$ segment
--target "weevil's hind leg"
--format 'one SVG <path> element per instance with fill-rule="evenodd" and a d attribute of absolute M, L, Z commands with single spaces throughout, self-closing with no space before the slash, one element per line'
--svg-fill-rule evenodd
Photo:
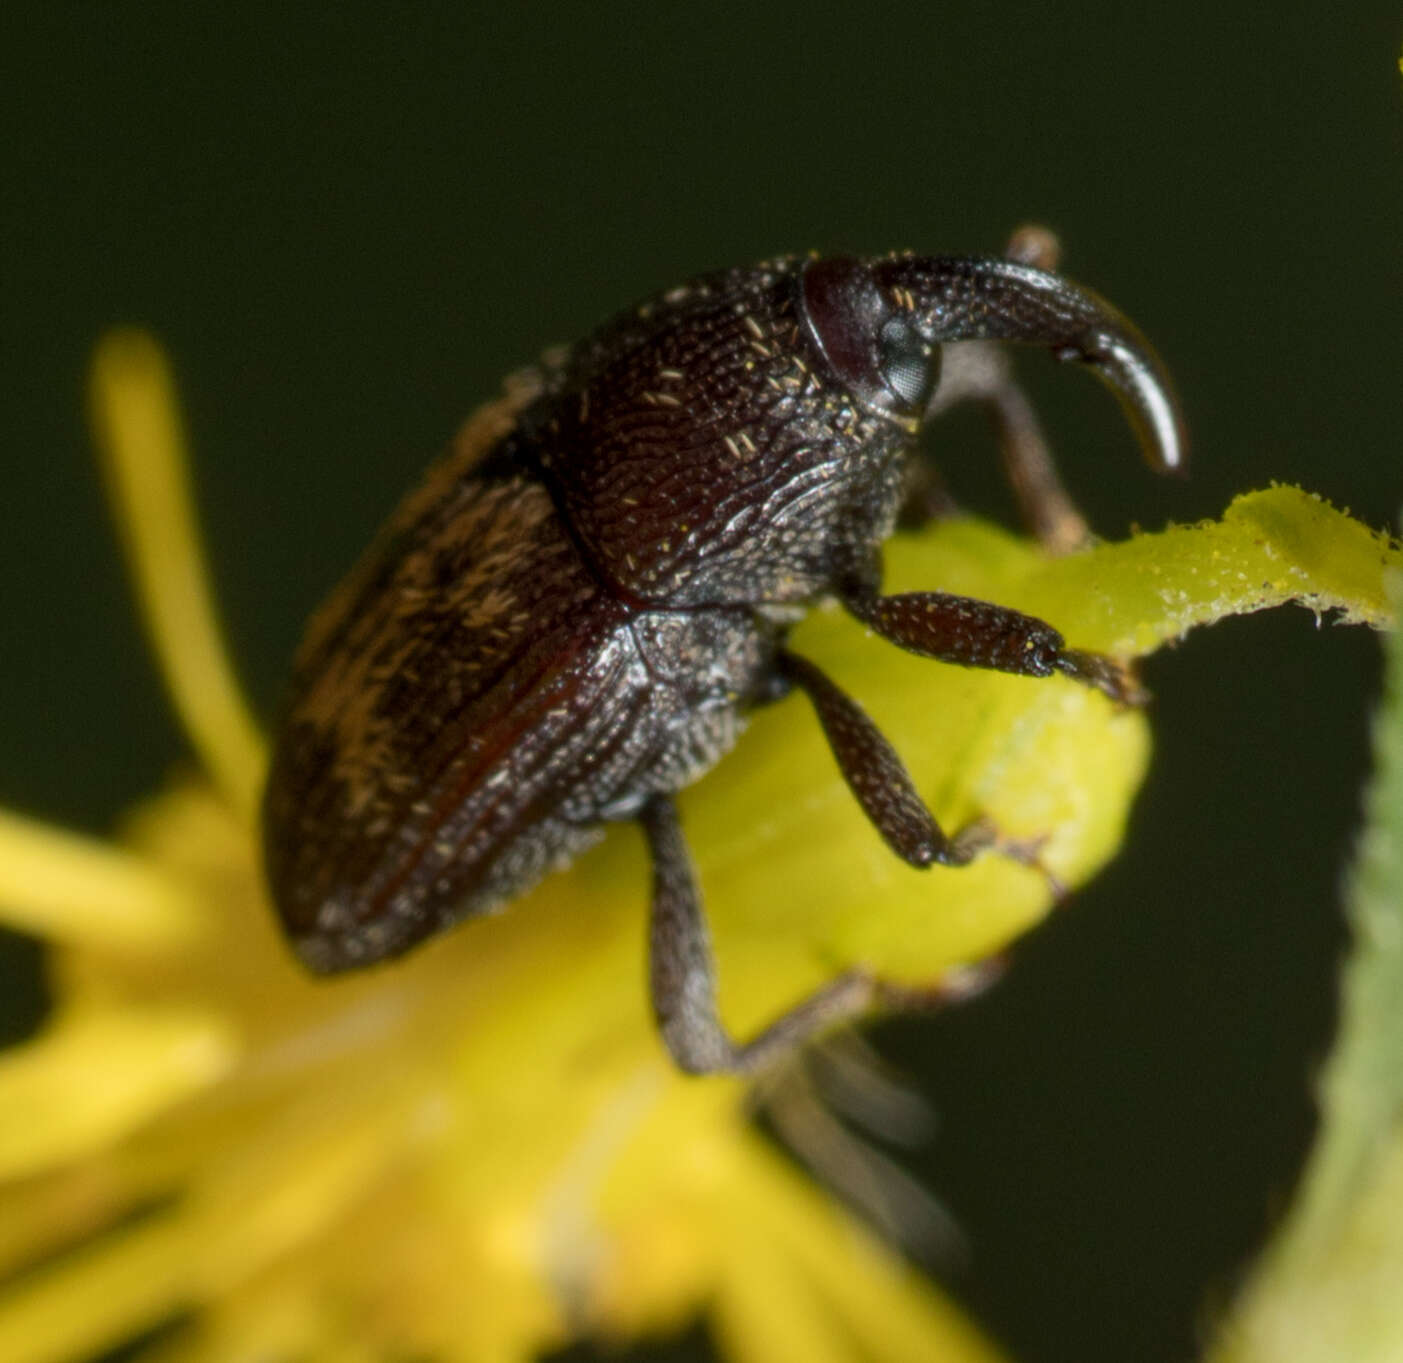
<path fill-rule="evenodd" d="M 1145 704 L 1150 698 L 1131 669 L 1104 655 L 1065 647 L 1062 635 L 1045 621 L 996 604 L 938 592 L 917 592 L 880 596 L 872 585 L 881 578 L 876 568 L 868 569 L 840 595 L 848 610 L 875 632 L 909 652 L 950 663 L 1042 678 L 1057 672 L 1103 692 L 1118 704 L 1130 706 Z"/>
<path fill-rule="evenodd" d="M 1062 482 L 1033 405 L 1015 379 L 1010 358 L 1003 348 L 986 342 L 970 342 L 945 349 L 941 383 L 927 417 L 932 417 L 964 401 L 974 401 L 985 407 L 994 422 L 1002 461 L 1026 527 L 1052 554 L 1064 554 L 1086 546 L 1091 540 L 1090 529 Z M 1061 255 L 1060 244 L 1052 231 L 1037 225 L 1025 225 L 1014 232 L 1004 252 L 1007 259 L 1046 271 L 1056 270 Z M 907 524 L 927 506 L 934 517 L 944 513 L 944 503 L 930 499 L 920 474 L 915 476 L 914 490 L 902 517 Z"/>
<path fill-rule="evenodd" d="M 873 1001 L 873 982 L 861 973 L 848 972 L 789 1011 L 746 1044 L 733 1041 L 721 1023 L 717 1008 L 714 963 L 694 873 L 672 799 L 656 795 L 644 807 L 639 817 L 653 856 L 653 894 L 650 929 L 650 984 L 654 1012 L 662 1038 L 677 1066 L 688 1073 L 747 1072 L 758 1070 L 820 1030 L 865 1011 Z"/>
<path fill-rule="evenodd" d="M 650 936 L 650 982 L 654 1013 L 664 1042 L 678 1068 L 690 1073 L 752 1073 L 763 1070 L 817 1034 L 880 1007 L 905 1010 L 935 1008 L 969 996 L 996 976 L 1001 964 L 958 968 L 929 986 L 892 985 L 860 970 L 849 970 L 786 1012 L 748 1042 L 736 1043 L 722 1026 L 717 1009 L 714 963 L 695 879 L 673 801 L 665 796 L 654 796 L 638 816 L 653 854 L 654 876 Z"/>
<path fill-rule="evenodd" d="M 785 651 L 777 660 L 782 674 L 805 692 L 812 703 L 844 779 L 860 805 L 890 848 L 905 861 L 919 869 L 934 864 L 963 865 L 995 840 L 989 824 L 980 821 L 951 838 L 943 832 L 917 791 L 903 763 L 884 735 L 860 707 L 810 661 Z"/>

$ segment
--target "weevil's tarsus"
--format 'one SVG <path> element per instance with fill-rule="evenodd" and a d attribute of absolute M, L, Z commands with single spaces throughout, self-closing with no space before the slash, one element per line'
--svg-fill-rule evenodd
<path fill-rule="evenodd" d="M 1008 967 L 1007 959 L 1001 954 L 956 967 L 945 972 L 934 982 L 922 984 L 906 984 L 885 980 L 875 980 L 872 984 L 873 1006 L 885 1011 L 904 1013 L 937 1011 L 953 1004 L 965 1002 L 984 992 L 1003 977 Z"/>
<path fill-rule="evenodd" d="M 1056 669 L 1071 678 L 1099 690 L 1121 707 L 1140 708 L 1149 703 L 1151 694 L 1141 681 L 1133 667 L 1108 656 L 1088 651 L 1071 649 L 1063 651 L 1056 665 Z"/>
<path fill-rule="evenodd" d="M 1053 907 L 1060 907 L 1067 902 L 1070 892 L 1065 884 L 1048 866 L 1043 856 L 1049 837 L 1046 833 L 1032 838 L 1014 838 L 995 835 L 990 846 L 996 854 L 1039 873 L 1042 877 L 1053 903 Z"/>
<path fill-rule="evenodd" d="M 871 590 L 869 573 L 865 572 L 847 583 L 840 598 L 850 612 L 875 632 L 908 652 L 949 663 L 1042 678 L 1058 672 L 1100 691 L 1121 706 L 1142 706 L 1150 697 L 1130 667 L 1112 658 L 1085 650 L 1067 649 L 1061 634 L 1045 622 L 1021 612 L 989 602 L 938 592 L 916 592 L 879 596 Z"/>
<path fill-rule="evenodd" d="M 1000 851 L 1000 839 L 998 829 L 991 819 L 986 816 L 979 816 L 961 828 L 950 837 L 950 858 L 942 864 L 954 866 L 966 865 L 984 851 Z"/>

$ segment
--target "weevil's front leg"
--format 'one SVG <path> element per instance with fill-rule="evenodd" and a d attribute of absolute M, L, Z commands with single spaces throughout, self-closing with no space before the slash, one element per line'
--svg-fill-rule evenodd
<path fill-rule="evenodd" d="M 910 652 L 951 663 L 1041 678 L 1058 672 L 1099 690 L 1121 705 L 1145 704 L 1148 695 L 1130 670 L 1107 656 L 1067 647 L 1060 633 L 1041 619 L 995 604 L 939 592 L 918 592 L 881 596 L 870 585 L 879 575 L 872 571 L 840 594 L 851 613 L 883 637 Z"/>
<path fill-rule="evenodd" d="M 907 770 L 888 740 L 860 707 L 810 661 L 786 652 L 777 658 L 781 674 L 803 690 L 812 703 L 847 785 L 888 846 L 908 863 L 920 869 L 933 864 L 966 865 L 976 853 L 994 842 L 993 828 L 982 820 L 952 837 L 945 834 L 917 792 Z"/>
<path fill-rule="evenodd" d="M 763 1069 L 820 1032 L 879 1007 L 908 1010 L 934 1008 L 969 996 L 996 976 L 1000 963 L 952 970 L 931 986 L 890 985 L 859 969 L 849 970 L 787 1011 L 747 1043 L 734 1042 L 721 1023 L 717 1009 L 714 962 L 695 878 L 674 805 L 669 797 L 655 796 L 645 805 L 639 817 L 653 856 L 653 895 L 650 930 L 650 982 L 654 1013 L 664 1042 L 678 1068 L 690 1073 L 752 1073 Z"/>

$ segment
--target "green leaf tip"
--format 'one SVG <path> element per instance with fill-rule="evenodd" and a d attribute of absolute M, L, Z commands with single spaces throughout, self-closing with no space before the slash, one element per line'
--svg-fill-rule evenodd
<path fill-rule="evenodd" d="M 1384 580 L 1389 569 L 1403 568 L 1403 546 L 1386 534 L 1372 530 L 1317 496 L 1287 485 L 1237 496 L 1221 520 L 1143 534 L 1053 563 L 1035 600 L 1059 623 L 1063 616 L 1053 612 L 1063 603 L 1081 617 L 1081 627 L 1064 631 L 1079 644 L 1119 655 L 1142 656 L 1201 625 L 1294 602 L 1319 614 L 1335 611 L 1340 622 L 1387 628 L 1395 618 Z"/>

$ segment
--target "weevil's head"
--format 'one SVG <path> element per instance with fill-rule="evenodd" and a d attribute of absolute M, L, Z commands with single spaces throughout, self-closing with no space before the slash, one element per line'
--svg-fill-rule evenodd
<path fill-rule="evenodd" d="M 1024 342 L 1087 364 L 1117 392 L 1152 465 L 1169 470 L 1183 465 L 1182 426 L 1165 368 L 1133 325 L 1097 296 L 1054 275 L 1002 259 L 892 256 L 873 259 L 789 257 L 701 278 L 642 303 L 572 348 L 557 387 L 538 405 L 530 434 L 536 456 L 593 564 L 624 596 L 658 606 L 807 602 L 825 594 L 889 534 L 903 494 L 905 465 L 939 384 L 942 344 L 970 340 Z"/>
<path fill-rule="evenodd" d="M 1116 393 L 1148 463 L 1159 472 L 1182 471 L 1187 456 L 1184 425 L 1171 380 L 1159 357 L 1134 324 L 1098 295 L 1055 274 L 1004 258 L 894 256 L 873 260 L 840 257 L 814 260 L 805 267 L 801 292 L 805 322 L 833 375 L 870 409 L 916 425 L 927 411 L 939 381 L 941 344 L 965 341 L 1002 341 L 1041 346 L 1062 360 L 1085 364 Z"/>

